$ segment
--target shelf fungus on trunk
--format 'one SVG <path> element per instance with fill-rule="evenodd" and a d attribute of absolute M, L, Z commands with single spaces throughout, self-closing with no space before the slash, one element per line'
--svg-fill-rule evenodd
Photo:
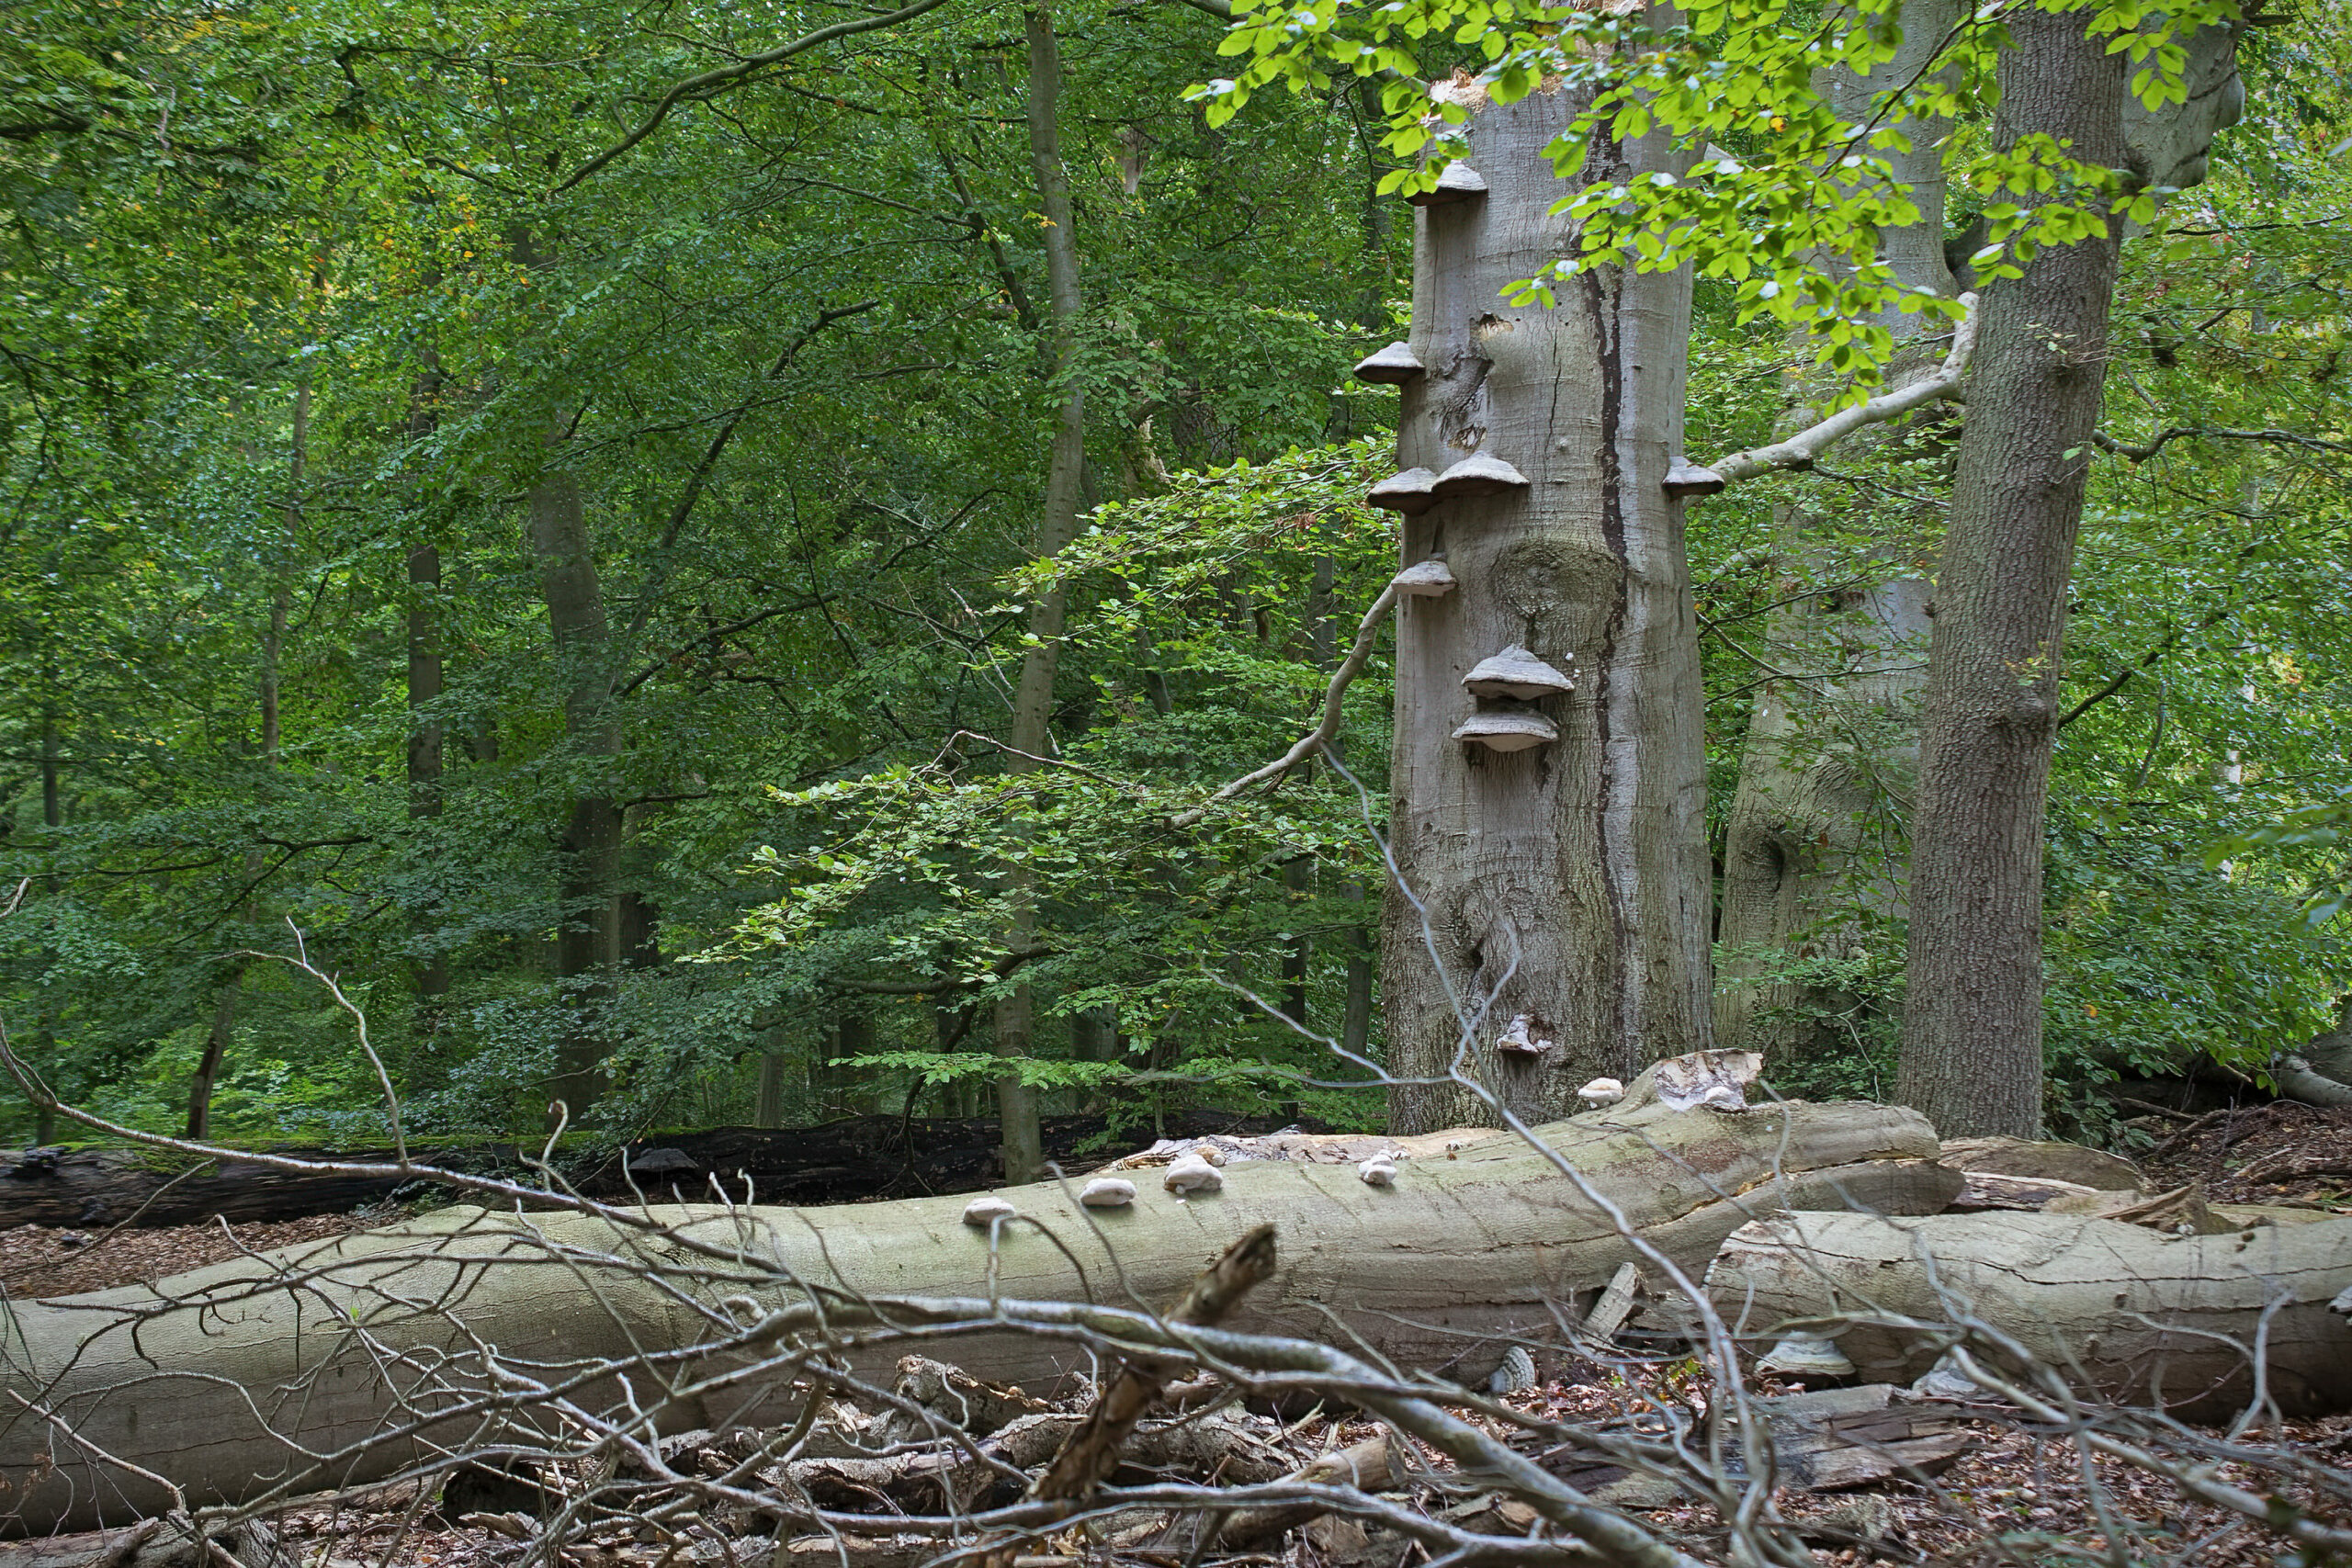
<path fill-rule="evenodd" d="M 1758 1371 L 1805 1381 L 1843 1379 L 1855 1375 L 1856 1366 L 1840 1351 L 1832 1337 L 1810 1334 L 1792 1334 L 1783 1337 L 1773 1349 L 1758 1360 Z"/>
<path fill-rule="evenodd" d="M 1182 1200 L 1196 1193 L 1215 1193 L 1221 1190 L 1223 1179 L 1217 1169 L 1197 1153 L 1188 1153 L 1170 1164 L 1163 1176 L 1163 1188 Z"/>
<path fill-rule="evenodd" d="M 1618 1078 L 1603 1077 L 1591 1079 L 1577 1091 L 1578 1096 L 1589 1108 L 1599 1109 L 1612 1105 L 1623 1100 L 1626 1092 L 1623 1085 Z"/>
<path fill-rule="evenodd" d="M 1431 491 L 1435 500 L 1442 502 L 1488 496 L 1529 489 L 1530 481 L 1515 466 L 1481 452 L 1463 458 L 1448 467 L 1436 479 Z"/>
<path fill-rule="evenodd" d="M 1441 207 L 1482 199 L 1487 195 L 1488 187 L 1486 179 L 1466 163 L 1457 161 L 1448 164 L 1441 174 L 1433 189 L 1410 194 L 1407 199 L 1413 205 L 1428 208 Z"/>
<path fill-rule="evenodd" d="M 1437 502 L 1434 491 L 1437 476 L 1425 467 L 1409 468 L 1379 482 L 1367 495 L 1368 503 L 1374 507 L 1393 510 L 1408 515 L 1417 515 L 1427 511 Z"/>
<path fill-rule="evenodd" d="M 1441 597 L 1453 591 L 1459 584 L 1442 558 L 1431 558 L 1402 570 L 1392 580 L 1391 585 L 1400 595 L 1418 597 Z"/>
<path fill-rule="evenodd" d="M 1709 497 L 1725 489 L 1727 480 L 1713 469 L 1692 462 L 1684 456 L 1676 455 L 1663 481 L 1664 491 L 1671 498 Z"/>
<path fill-rule="evenodd" d="M 1511 698 L 1529 702 L 1574 691 L 1573 677 L 1537 657 L 1525 647 L 1512 644 L 1477 664 L 1461 682 L 1476 696 L 1483 698 Z"/>
<path fill-rule="evenodd" d="M 1403 385 L 1426 375 L 1425 367 L 1407 342 L 1396 342 L 1358 363 L 1352 372 L 1356 378 L 1366 383 L 1388 385 Z"/>
<path fill-rule="evenodd" d="M 1476 714 L 1452 732 L 1455 740 L 1498 752 L 1514 752 L 1553 743 L 1558 739 L 1558 729 L 1542 716 L 1529 713 L 1496 712 Z"/>
<path fill-rule="evenodd" d="M 1521 1055 L 1539 1055 L 1552 1048 L 1554 1042 L 1532 1016 L 1522 1013 L 1512 1018 L 1497 1040 L 1496 1047 L 1498 1052 Z"/>

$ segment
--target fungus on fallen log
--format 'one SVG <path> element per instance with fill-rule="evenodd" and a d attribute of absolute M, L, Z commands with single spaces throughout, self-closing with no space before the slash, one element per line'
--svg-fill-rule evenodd
<path fill-rule="evenodd" d="M 1407 198 L 1410 204 L 1426 208 L 1441 207 L 1483 199 L 1488 192 L 1487 181 L 1467 164 L 1457 160 L 1448 164 L 1441 174 L 1433 188 L 1410 194 Z"/>
<path fill-rule="evenodd" d="M 1431 492 L 1436 501 L 1444 502 L 1488 496 L 1529 489 L 1530 482 L 1517 468 L 1500 459 L 1483 453 L 1464 457 L 1448 467 L 1435 480 Z"/>
<path fill-rule="evenodd" d="M 1182 1289 L 1209 1250 L 1269 1220 L 1281 1224 L 1283 1264 L 1235 1327 L 1324 1337 L 1340 1326 L 1402 1366 L 1440 1368 L 1474 1357 L 1482 1339 L 1553 1331 L 1563 1304 L 1600 1290 L 1645 1243 L 1695 1273 L 1732 1231 L 1758 1212 L 1854 1204 L 1886 1213 L 1935 1213 L 1960 1188 L 1924 1118 L 1892 1106 L 1786 1102 L 1733 1115 L 1624 1107 L 1535 1129 L 1580 1181 L 1511 1134 L 1460 1134 L 1453 1158 L 1429 1157 L 1385 1192 L 1364 1185 L 1351 1164 L 1234 1160 L 1216 1201 L 1139 1203 L 1100 1228 L 1060 1182 L 1006 1189 L 1023 1223 L 999 1227 L 991 1247 L 940 1245 L 961 1234 L 962 1194 L 809 1209 L 660 1205 L 621 1215 L 502 1213 L 467 1205 L 91 1296 L 10 1303 L 11 1336 L 0 1357 L 0 1464 L 12 1530 L 80 1529 L 180 1506 L 154 1477 L 179 1486 L 189 1507 L 381 1478 L 470 1438 L 478 1415 L 399 1435 L 413 1414 L 472 1391 L 510 1408 L 515 1365 L 596 1409 L 631 1409 L 627 1390 L 592 1382 L 596 1369 L 706 1344 L 740 1318 L 727 1300 L 748 1292 L 763 1311 L 831 1291 L 826 1312 L 868 1296 L 1079 1302 L 1114 1280 L 1148 1301 Z M 980 1323 L 920 1345 L 983 1380 L 1048 1389 L 1088 1364 L 1083 1346 Z M 710 1395 L 665 1409 L 675 1427 L 793 1420 L 801 1396 L 780 1379 Z M 854 1367 L 886 1381 L 909 1340 L 867 1333 L 845 1352 Z M 631 1232 L 628 1213 L 677 1227 L 676 1239 Z"/>
<path fill-rule="evenodd" d="M 1358 363 L 1352 372 L 1356 378 L 1366 383 L 1400 386 L 1426 375 L 1426 369 L 1407 343 L 1397 342 L 1390 344 Z"/>
<path fill-rule="evenodd" d="M 1392 579 L 1391 585 L 1401 596 L 1440 598 L 1451 592 L 1459 585 L 1443 558 L 1431 558 L 1402 570 Z"/>
<path fill-rule="evenodd" d="M 1481 661 L 1463 680 L 1463 685 L 1477 697 L 1535 700 L 1575 691 L 1574 678 L 1515 644 Z"/>
<path fill-rule="evenodd" d="M 1552 743 L 1558 739 L 1558 729 L 1541 715 L 1516 713 L 1481 713 L 1473 716 L 1452 733 L 1455 740 L 1503 753 L 1516 752 Z"/>
<path fill-rule="evenodd" d="M 1367 502 L 1374 507 L 1396 511 L 1408 515 L 1419 515 L 1437 503 L 1433 490 L 1437 476 L 1426 468 L 1412 468 L 1380 481 L 1367 495 Z"/>

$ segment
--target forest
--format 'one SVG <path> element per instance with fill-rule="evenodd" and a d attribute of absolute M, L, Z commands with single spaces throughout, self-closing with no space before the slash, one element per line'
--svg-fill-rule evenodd
<path fill-rule="evenodd" d="M 2329 1563 L 2352 1554 L 2352 541 L 2351 28 L 2322 0 L 1061 0 L 639 2 L 15 0 L 0 64 L 0 1568 L 1396 1568 Z"/>

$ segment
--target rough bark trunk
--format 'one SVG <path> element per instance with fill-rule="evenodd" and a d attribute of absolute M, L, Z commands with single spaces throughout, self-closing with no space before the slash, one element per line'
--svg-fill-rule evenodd
<path fill-rule="evenodd" d="M 1713 1027 L 1718 1046 L 1777 1052 L 1812 1043 L 1792 1010 L 1826 997 L 1761 977 L 1781 953 L 1849 945 L 1832 926 L 1839 906 L 1858 903 L 1888 919 L 1902 918 L 1907 877 L 1906 846 L 1865 840 L 1873 807 L 1890 786 L 1905 790 L 1917 766 L 1917 705 L 1924 684 L 1929 586 L 1905 567 L 1920 555 L 1916 528 L 1886 519 L 1888 578 L 1862 589 L 1816 594 L 1776 611 L 1767 622 L 1766 642 L 1774 665 L 1794 665 L 1808 678 L 1769 682 L 1755 701 L 1725 829 Z M 1910 150 L 1888 154 L 1895 179 L 1909 188 L 1920 220 L 1881 235 L 1881 254 L 1905 286 L 1951 295 L 1954 285 L 1944 257 L 1943 121 L 1905 126 Z M 1950 28 L 1954 0 L 1908 0 L 1898 14 L 1904 39 L 1896 55 L 1865 76 L 1843 68 L 1816 73 L 1815 86 L 1849 123 L 1867 123 L 1875 96 L 1910 85 L 1931 63 Z M 1801 561 L 1815 553 L 1812 515 L 1792 504 L 1779 517 L 1782 551 Z M 1890 311 L 1883 321 L 1901 339 L 1917 335 L 1923 318 Z M 1932 360 L 1895 370 L 1894 381 L 1936 369 Z M 1799 426 L 1814 422 L 1807 407 L 1795 413 Z"/>
<path fill-rule="evenodd" d="M 2009 1212 L 1894 1221 L 1859 1213 L 1794 1213 L 1758 1222 L 1732 1235 L 1707 1277 L 1711 1299 L 1741 1334 L 1763 1336 L 1786 1320 L 1888 1315 L 1936 1325 L 1969 1314 L 2013 1337 L 2089 1393 L 2160 1404 L 2187 1419 L 2225 1417 L 2243 1408 L 2253 1391 L 2254 1348 L 2259 1332 L 2268 1394 L 2293 1415 L 2352 1406 L 2352 1328 L 2328 1303 L 2352 1284 L 2352 1219 L 2251 1227 L 2221 1235 L 2182 1236 L 2119 1221 L 2080 1215 Z M 1838 1345 L 1866 1380 L 1908 1379 L 1925 1371 L 1941 1351 L 1937 1336 L 1858 1320 L 1836 1333 Z"/>
<path fill-rule="evenodd" d="M 46 857 L 55 857 L 62 820 L 60 741 L 54 704 L 43 706 L 40 734 L 40 775 Z M 61 1088 L 57 1074 L 57 1030 L 60 1012 L 47 985 L 43 984 L 36 1023 L 33 1061 L 37 1070 L 46 1076 L 53 1089 Z M 36 1109 L 35 1144 L 44 1145 L 55 1140 L 56 1114 L 53 1105 L 43 1104 Z M 54 660 L 44 660 L 44 690 L 53 694 L 58 684 Z M 59 891 L 60 880 L 53 873 L 44 878 L 44 891 L 53 898 Z M 55 949 L 44 948 L 44 970 L 55 962 Z"/>
<path fill-rule="evenodd" d="M 1556 180 L 1543 151 L 1575 118 L 1577 95 L 1548 88 L 1505 107 L 1473 105 L 1467 161 L 1488 183 L 1484 198 L 1420 209 L 1417 222 L 1412 350 L 1427 373 L 1402 386 L 1398 464 L 1439 472 L 1473 452 L 1513 465 L 1531 483 L 1516 492 L 1442 502 L 1403 525 L 1402 564 L 1444 556 L 1460 587 L 1440 598 L 1404 598 L 1397 612 L 1391 832 L 1403 887 L 1390 886 L 1384 909 L 1382 980 L 1389 1070 L 1406 1077 L 1444 1075 L 1464 1038 L 1464 1009 L 1481 1015 L 1467 1039 L 1466 1069 L 1530 1119 L 1564 1114 L 1583 1081 L 1708 1045 L 1711 874 L 1703 831 L 1704 768 L 1698 650 L 1680 502 L 1661 486 L 1680 440 L 1691 288 L 1688 273 L 1588 275 L 1567 283 L 1556 309 L 1507 305 L 1501 290 L 1573 250 L 1552 205 L 1585 179 L 1621 180 L 1675 162 L 1661 142 L 1595 147 L 1577 182 Z M 1510 753 L 1483 751 L 1451 738 L 1476 706 L 1462 680 L 1479 661 L 1515 643 L 1577 677 L 1577 691 L 1536 705 L 1560 733 L 1556 742 Z M 1442 1081 L 1391 1089 L 1391 1122 L 1401 1133 L 1492 1118 L 1469 1093 Z M 1498 1052 L 1497 1040 L 1517 1019 L 1541 1052 Z"/>
<path fill-rule="evenodd" d="M 2108 317 L 2120 257 L 2120 221 L 2109 220 L 2108 235 L 2040 252 L 2018 278 L 1987 289 L 1936 600 L 1914 834 L 1908 980 L 1896 1097 L 1925 1111 L 1948 1135 L 2035 1134 L 2041 1125 L 2041 897 L 2046 792 L 2061 680 L 2066 592 L 2105 378 Z M 2012 47 L 2002 55 L 1996 141 L 2041 132 L 2071 141 L 2071 156 L 2098 166 L 2123 167 L 2122 112 L 2127 61 L 2086 34 L 2083 16 L 2028 9 L 2010 17 Z"/>
<path fill-rule="evenodd" d="M 1075 377 L 1076 334 L 1081 302 L 1073 211 L 1058 142 L 1059 59 L 1050 13 L 1041 6 L 1023 12 L 1028 54 L 1027 122 L 1035 178 L 1040 203 L 1048 282 L 1049 376 L 1056 389 L 1057 404 L 1045 491 L 1032 551 L 1037 559 L 1052 558 L 1075 537 L 1084 476 L 1084 400 Z M 1009 742 L 1016 753 L 1048 755 L 1054 689 L 1066 614 L 1066 592 L 1057 583 L 1030 604 L 1028 638 L 1012 716 Z M 1009 1068 L 998 1080 L 999 1112 L 1004 1134 L 1004 1170 L 1008 1182 L 1034 1180 L 1040 1165 L 1035 1091 Z M 995 1010 L 994 1051 L 1009 1062 L 1028 1055 L 1033 1043 L 1036 1003 L 1029 985 L 1018 984 Z M 1016 908 L 1006 935 L 1009 952 L 1023 952 L 1035 944 L 1035 915 L 1024 878 L 1013 889 Z M 1018 774 L 1036 765 L 1014 754 L 1007 759 L 1008 770 Z"/>
<path fill-rule="evenodd" d="M 443 727 L 437 718 L 422 717 L 442 695 L 444 673 L 438 623 L 442 573 L 438 547 L 426 543 L 411 549 L 406 561 L 410 598 L 407 615 L 407 698 L 411 719 L 405 761 L 410 819 L 420 824 L 435 820 L 442 815 Z M 420 1032 L 431 1033 L 437 1002 L 449 989 L 447 958 L 435 948 L 413 966 L 413 980 L 420 1001 Z M 430 942 L 436 920 L 429 910 L 422 911 L 413 935 Z"/>
<path fill-rule="evenodd" d="M 164 1495 L 134 1464 L 185 1486 L 193 1504 L 385 1474 L 414 1455 L 413 1445 L 384 1439 L 315 1469 L 289 1442 L 323 1453 L 381 1433 L 392 1405 L 386 1377 L 410 1386 L 428 1362 L 451 1384 L 481 1385 L 480 1346 L 496 1346 L 503 1388 L 522 1374 L 553 1382 L 599 1361 L 707 1342 L 713 1321 L 693 1304 L 745 1290 L 781 1302 L 780 1272 L 752 1281 L 676 1272 L 670 1285 L 595 1256 L 636 1252 L 606 1221 L 447 1209 L 393 1228 L 200 1269 L 144 1288 L 16 1306 L 5 1356 L 0 1465 L 15 1529 L 83 1528 L 157 1509 Z M 1557 1309 L 1594 1292 L 1636 1252 L 1578 1187 L 1518 1139 L 1498 1135 L 1444 1156 L 1408 1160 L 1391 1189 L 1366 1186 L 1349 1165 L 1261 1163 L 1227 1166 L 1222 1192 L 1179 1201 L 1149 1183 L 1131 1209 L 1084 1212 L 1058 1183 L 1008 1190 L 1028 1223 L 989 1233 L 962 1224 L 960 1195 L 828 1210 L 672 1211 L 702 1235 L 800 1280 L 859 1292 L 1129 1302 L 1170 1299 L 1215 1252 L 1261 1222 L 1278 1226 L 1281 1267 L 1236 1325 L 1329 1337 L 1333 1314 L 1364 1343 L 1408 1364 L 1481 1376 L 1498 1359 L 1498 1333 L 1555 1331 Z M 1623 1117 L 1589 1116 L 1546 1129 L 1553 1145 L 1658 1249 L 1696 1270 L 1745 1220 L 1785 1203 L 1858 1202 L 1892 1212 L 1938 1209 L 1958 1187 L 1924 1119 L 1886 1106 L 1794 1104 L 1736 1114 L 1647 1108 Z M 997 1331 L 956 1338 L 952 1358 L 975 1374 L 1048 1392 L 1086 1363 L 1070 1344 Z M 674 1402 L 657 1417 L 665 1427 L 723 1427 L 753 1416 L 744 1399 L 788 1400 L 787 1387 Z M 905 1347 L 882 1341 L 852 1354 L 886 1370 Z M 305 1276 L 289 1287 L 272 1272 L 292 1264 Z M 584 1388 L 571 1397 L 602 1404 L 605 1393 Z"/>
<path fill-rule="evenodd" d="M 618 721 L 612 709 L 608 623 L 578 483 L 568 471 L 550 467 L 533 484 L 526 501 L 528 542 L 540 569 L 540 585 L 565 695 L 566 733 L 581 776 L 559 846 L 557 982 L 568 1017 L 548 1092 L 576 1116 L 593 1103 L 605 1087 L 600 1065 L 606 1046 L 595 1015 L 620 954 L 615 882 L 621 840 L 621 812 L 612 795 L 612 768 L 622 749 Z"/>

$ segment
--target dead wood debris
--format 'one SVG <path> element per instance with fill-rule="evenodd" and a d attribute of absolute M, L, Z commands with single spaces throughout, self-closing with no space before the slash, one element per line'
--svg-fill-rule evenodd
<path fill-rule="evenodd" d="M 2341 1209 L 2352 1207 L 2352 1108 L 2319 1108 L 2289 1101 L 2226 1108 L 2174 1128 L 2140 1158 L 2153 1183 L 2164 1189 L 2202 1181 L 2210 1201 L 2237 1204 L 2281 1204 Z"/>

